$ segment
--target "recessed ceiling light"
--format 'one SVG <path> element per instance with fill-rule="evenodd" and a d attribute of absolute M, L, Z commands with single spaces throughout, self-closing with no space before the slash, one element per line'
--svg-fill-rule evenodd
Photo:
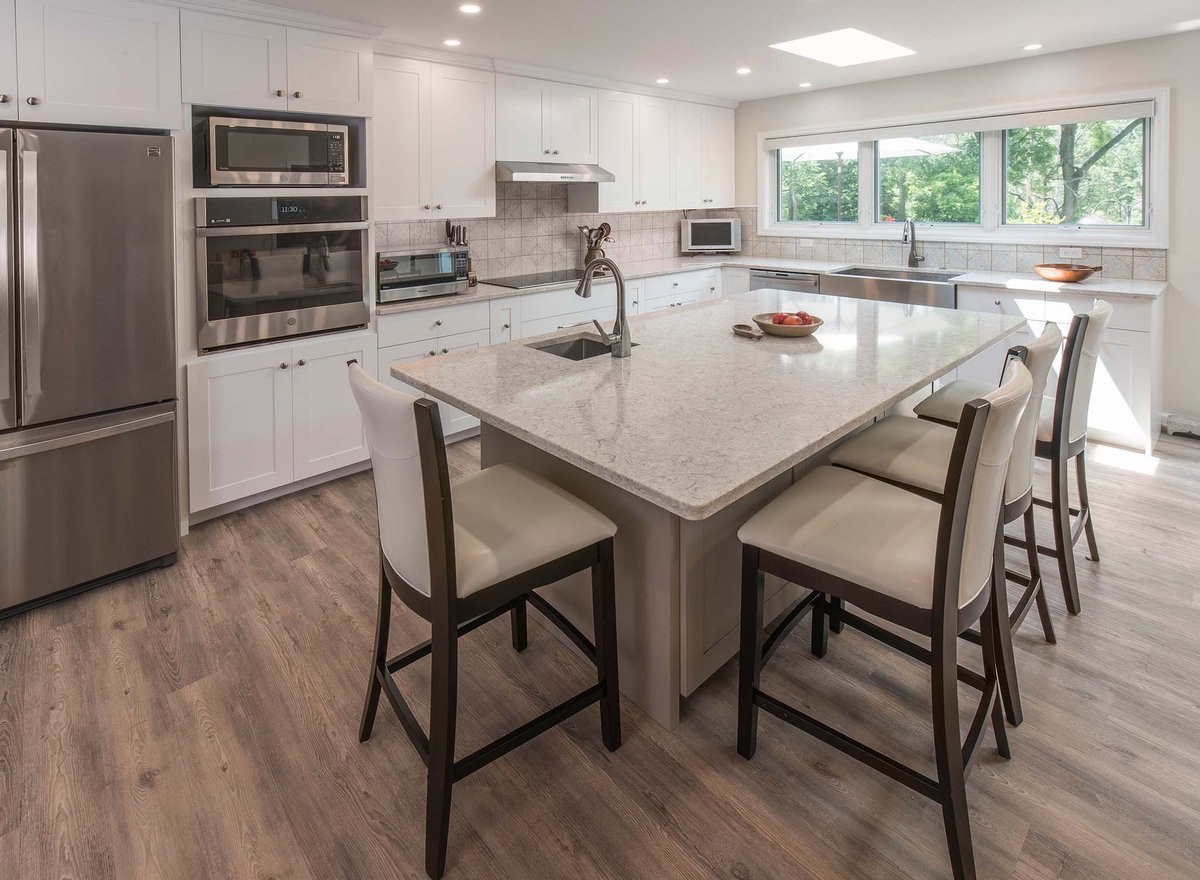
<path fill-rule="evenodd" d="M 1031 43 L 1023 47 L 1024 51 L 1030 52 L 1038 50 L 1042 48 L 1042 44 L 1038 43 Z"/>
<path fill-rule="evenodd" d="M 481 7 L 476 4 L 464 4 L 459 6 L 459 11 L 465 14 L 476 14 L 481 11 Z"/>
<path fill-rule="evenodd" d="M 452 47 L 457 47 L 461 45 L 461 41 L 457 39 L 447 39 L 443 41 L 445 46 Z"/>
<path fill-rule="evenodd" d="M 798 84 L 798 88 L 810 88 L 813 84 L 810 82 L 802 82 Z"/>
<path fill-rule="evenodd" d="M 750 68 L 746 67 L 740 67 L 735 70 L 738 75 L 747 75 L 752 72 Z"/>
<path fill-rule="evenodd" d="M 877 61 L 915 54 L 912 50 L 855 28 L 846 28 L 804 38 L 772 44 L 773 48 L 841 67 Z"/>
<path fill-rule="evenodd" d="M 656 84 L 663 85 L 667 84 L 671 81 L 667 78 L 660 78 L 656 79 Z"/>

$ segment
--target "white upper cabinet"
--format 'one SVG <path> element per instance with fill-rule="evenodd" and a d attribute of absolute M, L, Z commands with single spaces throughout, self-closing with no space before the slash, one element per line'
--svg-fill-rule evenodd
<path fill-rule="evenodd" d="M 287 31 L 288 109 L 293 111 L 354 116 L 368 116 L 372 114 L 373 70 L 373 49 L 370 41 L 346 36 L 289 27 Z"/>
<path fill-rule="evenodd" d="M 430 123 L 430 63 L 380 55 L 375 58 L 375 99 L 382 112 L 373 118 L 373 146 L 371 153 L 376 218 L 388 220 L 429 219 L 432 205 L 430 163 L 431 140 Z"/>
<path fill-rule="evenodd" d="M 657 98 L 639 96 L 638 102 L 637 147 L 637 179 L 641 210 L 654 211 L 669 210 L 675 207 L 674 184 L 674 149 L 673 145 L 675 110 L 676 102 Z"/>
<path fill-rule="evenodd" d="M 503 74 L 496 77 L 497 158 L 506 161 L 546 161 L 593 164 L 597 162 L 598 148 L 598 90 L 591 88 Z"/>
<path fill-rule="evenodd" d="M 15 0 L 0 0 L 0 120 L 14 120 L 18 115 L 17 93 L 18 95 L 15 20 Z"/>
<path fill-rule="evenodd" d="M 707 203 L 704 190 L 704 155 L 705 151 L 704 128 L 705 106 L 679 101 L 675 111 L 675 151 L 676 207 L 680 209 L 704 208 Z"/>
<path fill-rule="evenodd" d="M 377 101 L 387 110 L 373 121 L 373 150 L 375 217 L 382 220 L 455 219 L 495 216 L 495 76 L 488 72 L 384 56 L 377 57 L 374 76 Z"/>
<path fill-rule="evenodd" d="M 714 208 L 731 207 L 735 204 L 734 181 L 735 156 L 734 151 L 735 132 L 734 121 L 734 109 L 710 106 L 703 106 L 702 185 L 703 189 L 702 204 Z"/>
<path fill-rule="evenodd" d="M 605 90 L 600 96 L 600 137 L 599 164 L 616 176 L 616 182 L 598 184 L 598 211 L 657 211 L 674 209 L 675 203 L 675 158 L 674 149 L 675 101 Z"/>
<path fill-rule="evenodd" d="M 179 14 L 178 9 L 129 0 L 16 0 L 16 18 L 19 114 L 21 121 L 176 129 L 182 127 Z"/>
<path fill-rule="evenodd" d="M 638 107 L 638 96 L 626 93 L 606 91 L 601 93 L 599 101 L 599 164 L 615 176 L 615 182 L 598 184 L 599 211 L 632 211 L 640 207 L 635 168 Z"/>
<path fill-rule="evenodd" d="M 184 10 L 181 14 L 181 55 L 184 103 L 272 110 L 286 110 L 288 106 L 287 30 L 286 26 Z"/>

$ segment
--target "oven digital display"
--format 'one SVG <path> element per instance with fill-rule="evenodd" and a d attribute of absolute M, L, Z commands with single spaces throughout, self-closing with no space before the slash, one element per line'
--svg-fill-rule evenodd
<path fill-rule="evenodd" d="M 279 222 L 297 222 L 306 220 L 308 215 L 306 200 L 275 200 L 274 204 L 273 219 Z"/>

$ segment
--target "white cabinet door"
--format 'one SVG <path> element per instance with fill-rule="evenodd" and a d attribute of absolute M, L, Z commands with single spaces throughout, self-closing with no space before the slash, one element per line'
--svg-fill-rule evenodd
<path fill-rule="evenodd" d="M 490 344 L 498 344 L 520 338 L 521 308 L 521 302 L 519 297 L 499 299 L 490 301 Z"/>
<path fill-rule="evenodd" d="M 496 78 L 496 158 L 503 161 L 546 161 L 550 152 L 551 126 L 551 83 L 543 80 L 500 74 Z"/>
<path fill-rule="evenodd" d="M 374 64 L 375 100 L 381 111 L 372 119 L 372 156 L 375 217 L 382 220 L 405 220 L 428 219 L 432 204 L 430 168 L 431 160 L 430 63 L 386 56 L 376 56 Z"/>
<path fill-rule="evenodd" d="M 1152 363 L 1150 333 L 1116 329 L 1106 330 L 1094 379 L 1088 414 L 1088 438 L 1148 450 L 1153 446 L 1155 429 L 1151 393 Z"/>
<path fill-rule="evenodd" d="M 636 132 L 636 178 L 640 210 L 651 211 L 668 210 L 674 208 L 674 155 L 673 134 L 675 110 L 675 102 L 663 99 L 639 96 Z"/>
<path fill-rule="evenodd" d="M 192 513 L 288 484 L 293 480 L 292 417 L 292 374 L 288 349 L 231 355 L 219 355 L 187 365 L 190 508 Z"/>
<path fill-rule="evenodd" d="M 378 379 L 384 384 L 419 398 L 424 396 L 422 391 L 393 377 L 390 370 L 393 364 L 413 361 L 435 356 L 436 352 L 434 348 L 437 340 L 423 340 L 378 348 Z"/>
<path fill-rule="evenodd" d="M 488 346 L 490 342 L 490 334 L 488 330 L 483 330 L 457 334 L 452 336 L 439 338 L 437 342 L 439 356 Z M 438 401 L 443 428 L 443 433 L 447 437 L 479 426 L 479 419 L 445 403 Z"/>
<path fill-rule="evenodd" d="M 18 117 L 18 108 L 17 97 L 18 93 L 17 76 L 15 0 L 0 0 L 0 120 L 12 120 Z"/>
<path fill-rule="evenodd" d="M 354 116 L 371 116 L 373 111 L 373 51 L 371 41 L 341 35 L 288 27 L 287 32 L 288 109 L 296 112 L 321 113 Z"/>
<path fill-rule="evenodd" d="M 599 211 L 632 211 L 640 207 L 635 178 L 635 150 L 638 109 L 638 96 L 626 93 L 606 91 L 599 95 L 599 164 L 615 176 L 615 182 L 598 184 Z"/>
<path fill-rule="evenodd" d="M 495 77 L 490 72 L 432 64 L 430 81 L 431 103 L 431 141 L 430 176 L 434 218 L 495 217 L 495 163 L 496 153 L 495 130 Z"/>
<path fill-rule="evenodd" d="M 361 416 L 349 385 L 347 361 L 356 359 L 370 376 L 376 376 L 377 355 L 374 335 L 360 334 L 350 338 L 331 338 L 296 344 L 291 348 L 293 387 L 293 432 L 294 480 L 300 480 L 365 460 L 369 457 Z"/>
<path fill-rule="evenodd" d="M 709 208 L 726 208 L 735 205 L 734 184 L 735 165 L 734 148 L 735 133 L 734 122 L 734 109 L 706 106 L 703 109 L 703 154 L 702 158 L 703 202 Z"/>
<path fill-rule="evenodd" d="M 185 10 L 181 12 L 181 56 L 183 99 L 185 103 L 272 110 L 286 110 L 288 106 L 287 87 L 287 27 L 280 25 Z"/>
<path fill-rule="evenodd" d="M 1006 353 L 1011 346 L 1027 344 L 1041 332 L 1044 325 L 1045 309 L 1044 293 L 1009 293 L 995 289 L 959 287 L 957 306 L 959 310 L 1005 315 L 1024 318 L 1028 323 L 1026 328 L 981 353 L 959 367 L 956 378 L 998 385 L 1003 370 Z"/>
<path fill-rule="evenodd" d="M 705 108 L 700 105 L 678 101 L 675 108 L 675 149 L 674 158 L 676 185 L 676 208 L 681 209 L 701 208 L 706 206 L 703 175 L 706 143 L 704 138 Z"/>
<path fill-rule="evenodd" d="M 552 82 L 550 89 L 549 137 L 545 145 L 550 151 L 550 160 L 557 162 L 592 164 L 597 163 L 598 149 L 598 103 L 599 93 L 597 89 Z"/>
<path fill-rule="evenodd" d="M 19 111 L 21 121 L 176 129 L 182 128 L 179 16 L 178 9 L 127 0 L 17 0 Z"/>
<path fill-rule="evenodd" d="M 721 269 L 721 295 L 728 296 L 748 292 L 750 282 L 749 269 L 726 267 Z"/>

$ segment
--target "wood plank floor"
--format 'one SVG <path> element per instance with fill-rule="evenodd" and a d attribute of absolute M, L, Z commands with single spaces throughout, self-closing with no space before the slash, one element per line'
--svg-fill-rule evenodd
<path fill-rule="evenodd" d="M 0 877 L 19 879 L 264 878 L 315 880 L 422 877 L 424 769 L 384 704 L 372 742 L 359 746 L 356 735 L 373 625 L 376 561 L 374 497 L 369 474 L 360 474 L 198 526 L 185 540 L 178 566 L 112 585 L 0 623 Z M 1153 476 L 1094 462 L 1090 469 L 1103 562 L 1081 561 L 1084 614 L 1068 620 L 1054 573 L 1049 590 L 1060 644 L 1043 643 L 1033 614 L 1016 642 L 1027 722 L 1010 733 L 1014 760 L 1005 763 L 987 742 L 968 786 L 980 877 L 1026 880 L 1167 880 L 1200 877 L 1200 442 L 1163 438 Z M 756 760 L 746 763 L 734 753 L 736 669 L 731 662 L 686 704 L 681 727 L 668 734 L 626 702 L 624 746 L 612 756 L 602 749 L 595 708 L 469 778 L 455 789 L 448 876 L 458 878 L 944 878 L 949 874 L 939 807 L 764 714 Z M 921 667 L 854 632 L 833 638 L 825 661 L 810 657 L 803 624 L 767 668 L 765 687 L 901 758 L 932 770 L 927 676 Z M 531 648 L 520 656 L 510 651 L 506 621 L 490 623 L 461 643 L 460 756 L 589 683 L 589 667 L 531 617 Z M 419 713 L 427 711 L 428 661 L 399 676 Z M 425 625 L 398 610 L 392 645 L 425 639 Z M 470 440 L 450 450 L 456 472 L 478 468 L 478 443 Z"/>

